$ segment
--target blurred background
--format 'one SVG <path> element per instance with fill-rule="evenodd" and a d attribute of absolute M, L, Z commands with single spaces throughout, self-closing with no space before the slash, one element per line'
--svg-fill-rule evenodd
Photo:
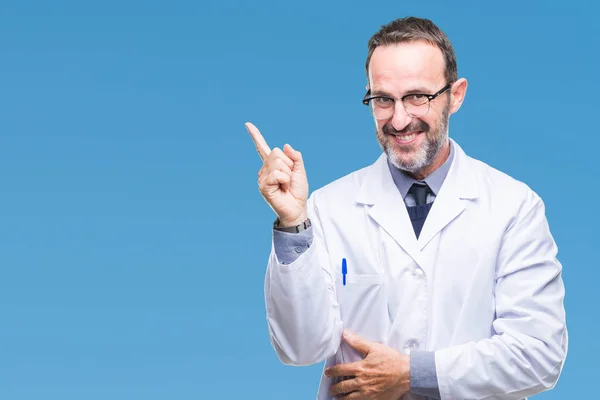
<path fill-rule="evenodd" d="M 263 283 L 274 215 L 257 190 L 256 174 L 261 165 L 243 122 L 253 121 L 273 148 L 289 143 L 304 153 L 311 191 L 375 161 L 380 153 L 368 109 L 361 104 L 366 82 L 364 67 L 368 39 L 381 25 L 408 14 L 432 19 L 449 37 L 457 53 L 459 74 L 470 81 L 465 104 L 450 120 L 450 134 L 469 154 L 529 184 L 545 201 L 550 225 L 563 262 L 570 346 L 566 364 L 556 389 L 536 399 L 594 398 L 600 348 L 597 338 L 599 265 L 596 202 L 598 193 L 598 62 L 597 4 L 585 1 L 473 3 L 379 1 L 375 2 L 311 1 L 288 3 L 269 1 L 23 1 L 3 0 L 0 4 L 0 399 L 315 399 L 322 366 L 290 367 L 280 364 L 269 342 L 264 305 Z"/>

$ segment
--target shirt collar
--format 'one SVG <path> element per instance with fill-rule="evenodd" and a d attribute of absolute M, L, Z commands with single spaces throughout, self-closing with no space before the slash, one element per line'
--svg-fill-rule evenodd
<path fill-rule="evenodd" d="M 395 167 L 388 158 L 387 162 L 395 184 L 404 199 L 413 183 L 420 182 L 426 182 L 436 197 L 439 192 L 451 166 L 454 156 L 454 147 L 451 140 L 449 140 L 450 146 L 450 153 L 446 161 L 438 168 L 425 178 L 419 181 L 412 178 L 405 172 Z"/>

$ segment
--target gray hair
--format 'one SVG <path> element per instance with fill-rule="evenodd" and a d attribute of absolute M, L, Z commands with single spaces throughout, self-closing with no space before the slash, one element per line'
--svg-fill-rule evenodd
<path fill-rule="evenodd" d="M 375 49 L 379 46 L 422 40 L 439 48 L 442 52 L 445 63 L 445 77 L 448 83 L 455 82 L 458 78 L 456 57 L 451 43 L 447 37 L 431 20 L 414 17 L 407 17 L 394 20 L 386 25 L 382 26 L 380 30 L 371 37 L 368 43 L 368 53 L 366 61 L 366 71 L 368 76 L 370 60 Z"/>

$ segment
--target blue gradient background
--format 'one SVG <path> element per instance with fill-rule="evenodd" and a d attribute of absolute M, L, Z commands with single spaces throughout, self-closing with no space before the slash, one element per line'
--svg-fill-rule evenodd
<path fill-rule="evenodd" d="M 563 263 L 570 344 L 568 359 L 557 387 L 539 399 L 594 398 L 599 368 L 598 314 L 598 193 L 598 55 L 597 7 L 591 1 L 543 2 L 454 3 L 382 1 L 371 3 L 323 2 L 110 1 L 99 2 L 57 1 L 2 1 L 0 14 L 0 399 L 311 399 L 316 395 L 321 366 L 298 368 L 281 365 L 270 346 L 264 312 L 263 283 L 274 215 L 257 190 L 256 174 L 261 164 L 243 122 L 254 121 L 273 148 L 289 142 L 303 152 L 312 190 L 374 161 L 380 153 L 367 109 L 360 103 L 365 87 L 364 64 L 367 40 L 381 25 L 406 14 L 431 18 L 449 35 L 458 56 L 459 74 L 469 80 L 468 96 L 460 112 L 451 118 L 450 133 L 469 154 L 526 182 L 542 196 Z"/>

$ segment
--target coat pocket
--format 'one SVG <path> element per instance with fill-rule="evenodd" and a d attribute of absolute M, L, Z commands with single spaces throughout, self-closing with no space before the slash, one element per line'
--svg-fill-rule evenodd
<path fill-rule="evenodd" d="M 385 276 L 377 274 L 346 274 L 346 282 L 344 286 L 342 274 L 338 274 L 336 281 L 336 291 L 342 320 L 344 328 L 368 340 L 387 344 L 390 326 L 390 320 Z M 341 363 L 346 363 L 364 359 L 363 355 L 352 348 L 343 340 L 338 354 Z"/>

